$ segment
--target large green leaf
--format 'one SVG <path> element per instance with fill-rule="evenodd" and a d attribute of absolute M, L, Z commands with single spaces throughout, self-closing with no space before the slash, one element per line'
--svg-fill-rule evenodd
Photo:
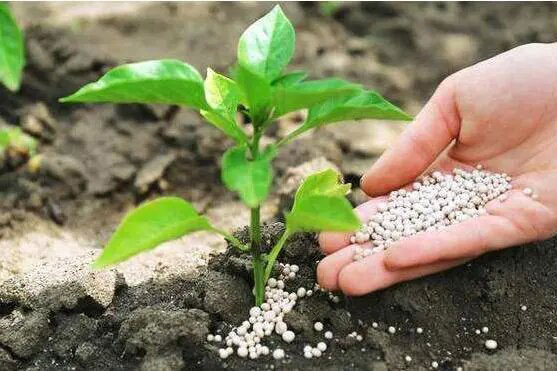
<path fill-rule="evenodd" d="M 270 147 L 255 160 L 248 159 L 249 152 L 247 146 L 237 146 L 229 149 L 225 154 L 222 161 L 222 170 L 221 175 L 223 183 L 231 190 L 237 192 L 242 200 L 251 208 L 259 206 L 262 201 L 266 199 L 271 185 L 273 176 L 271 162 L 276 154 L 275 147 Z"/>
<path fill-rule="evenodd" d="M 202 109 L 209 109 L 205 97 L 202 77 L 196 69 L 190 65 L 177 60 L 167 59 L 141 62 L 123 65 L 112 69 L 96 82 L 88 84 L 70 96 L 60 99 L 61 102 L 103 102 L 126 103 L 160 103 L 184 105 Z"/>
<path fill-rule="evenodd" d="M 386 100 L 382 96 L 375 92 L 371 91 L 362 91 L 357 94 L 350 96 L 345 96 L 338 98 L 331 99 L 311 108 L 308 112 L 308 116 L 306 122 L 307 126 L 313 127 L 335 122 L 350 120 L 367 119 L 407 120 L 413 119 L 402 110 Z"/>
<path fill-rule="evenodd" d="M 360 227 L 361 223 L 359 219 L 354 212 L 351 205 L 345 197 L 351 186 L 340 183 L 340 176 L 334 171 L 330 169 L 314 174 L 308 177 L 297 190 L 293 207 L 291 212 L 286 215 L 286 224 L 287 230 L 291 233 L 298 231 L 322 231 L 326 230 L 337 231 L 352 231 L 356 230 Z"/>
<path fill-rule="evenodd" d="M 376 92 L 360 90 L 359 92 L 353 95 L 347 95 L 330 99 L 314 106 L 309 109 L 307 118 L 305 122 L 285 138 L 281 143 L 285 143 L 308 130 L 331 123 L 350 120 L 369 119 L 404 120 L 411 120 L 412 118 L 402 110 L 386 100 Z"/>
<path fill-rule="evenodd" d="M 121 223 L 99 257 L 93 265 L 98 268 L 118 263 L 125 260 L 134 255 L 154 248 L 163 242 L 175 239 L 192 232 L 203 230 L 212 230 L 212 227 L 206 217 L 200 216 L 191 204 L 177 197 L 164 197 L 144 203 L 127 215 Z"/>
<path fill-rule="evenodd" d="M 295 45 L 295 32 L 291 23 L 285 15 L 278 4 L 267 14 L 251 25 L 241 36 L 238 45 L 237 56 L 239 64 L 256 74 L 270 81 L 272 81 L 278 77 L 283 69 L 290 61 L 294 53 Z"/>
<path fill-rule="evenodd" d="M 341 98 L 349 95 L 353 95 L 361 90 L 361 85 L 350 83 L 341 79 L 332 78 L 328 79 L 309 81 L 286 85 L 284 84 L 279 84 L 273 88 L 273 103 L 275 106 L 274 116 L 277 117 L 289 112 L 291 112 L 305 108 L 309 108 L 332 98 Z"/>
<path fill-rule="evenodd" d="M 23 35 L 10 11 L 8 4 L 4 3 L 0 3 L 0 80 L 10 91 L 17 91 L 20 87 L 22 71 L 25 63 Z"/>

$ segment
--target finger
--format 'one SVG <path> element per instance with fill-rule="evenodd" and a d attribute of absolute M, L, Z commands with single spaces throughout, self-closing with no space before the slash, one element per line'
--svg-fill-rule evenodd
<path fill-rule="evenodd" d="M 321 260 L 318 265 L 316 273 L 318 282 L 320 286 L 328 290 L 336 290 L 339 288 L 338 283 L 338 276 L 341 270 L 347 265 L 353 262 L 353 258 L 356 247 L 360 246 L 371 247 L 371 243 L 360 245 L 353 244 L 339 250 Z"/>
<path fill-rule="evenodd" d="M 385 252 L 385 264 L 388 269 L 394 270 L 429 264 L 437 262 L 461 258 L 473 258 L 486 252 L 524 243 L 544 237 L 543 228 L 539 226 L 547 220 L 553 220 L 551 211 L 539 203 L 535 202 L 518 190 L 508 192 L 508 198 L 504 203 L 494 199 L 487 205 L 488 215 L 477 217 L 448 227 L 440 231 L 423 232 L 396 242 Z"/>
<path fill-rule="evenodd" d="M 336 232 L 322 232 L 319 236 L 319 243 L 322 250 L 325 254 L 330 254 L 349 245 L 350 243 L 350 236 L 354 233 Z M 361 220 L 364 222 L 368 221 L 377 210 L 377 205 L 386 200 L 386 197 L 379 197 L 368 201 L 356 207 L 355 211 Z"/>
<path fill-rule="evenodd" d="M 403 133 L 394 146 L 385 152 L 366 174 L 362 177 L 361 188 L 370 196 L 381 195 L 398 188 L 412 181 L 427 169 L 438 156 L 458 135 L 460 128 L 460 120 L 456 104 L 454 100 L 454 79 L 449 78 L 440 85 L 432 97 L 415 119 Z"/>
<path fill-rule="evenodd" d="M 344 294 L 351 296 L 359 296 L 391 286 L 397 283 L 410 280 L 442 271 L 462 264 L 470 259 L 460 259 L 435 263 L 423 266 L 404 269 L 393 271 L 386 268 L 384 264 L 384 253 L 380 252 L 358 261 L 344 266 L 339 273 L 337 285 L 342 290 Z"/>

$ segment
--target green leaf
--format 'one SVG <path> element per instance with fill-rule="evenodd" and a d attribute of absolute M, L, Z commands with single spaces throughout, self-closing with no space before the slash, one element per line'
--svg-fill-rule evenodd
<path fill-rule="evenodd" d="M 376 92 L 361 90 L 359 93 L 330 99 L 314 106 L 309 109 L 307 118 L 305 122 L 281 141 L 281 144 L 286 143 L 297 136 L 311 129 L 331 123 L 350 120 L 369 119 L 406 120 L 410 120 L 413 118 L 399 108 L 389 102 Z"/>
<path fill-rule="evenodd" d="M 263 124 L 269 119 L 270 113 L 272 93 L 271 92 L 271 86 L 269 82 L 263 78 L 253 73 L 240 65 L 236 65 L 234 69 L 234 77 L 245 98 L 245 104 L 249 110 L 249 114 L 255 126 Z"/>
<path fill-rule="evenodd" d="M 15 92 L 19 89 L 21 81 L 22 71 L 25 63 L 23 34 L 18 27 L 16 22 L 9 8 L 8 4 L 2 2 L 0 5 L 0 81 L 10 90 Z"/>
<path fill-rule="evenodd" d="M 250 26 L 241 36 L 238 45 L 237 56 L 239 64 L 256 74 L 270 81 L 274 80 L 280 75 L 282 70 L 290 61 L 294 53 L 295 45 L 295 32 L 291 23 L 285 15 L 278 4 L 270 12 Z"/>
<path fill-rule="evenodd" d="M 279 85 L 273 88 L 273 102 L 275 106 L 274 116 L 277 117 L 289 112 L 291 112 L 305 108 L 309 108 L 332 98 L 340 98 L 355 94 L 361 90 L 361 85 L 348 82 L 341 79 L 331 78 L 333 79 L 327 79 L 303 82 L 289 85 Z"/>
<path fill-rule="evenodd" d="M 223 182 L 229 189 L 238 193 L 243 202 L 252 208 L 259 206 L 262 201 L 266 199 L 272 182 L 273 172 L 272 174 L 271 162 L 276 154 L 276 149 L 273 147 L 268 147 L 259 157 L 254 160 L 247 159 L 249 152 L 247 146 L 239 146 L 228 149 L 223 158 L 221 177 Z"/>
<path fill-rule="evenodd" d="M 169 59 L 165 60 L 156 60 L 122 65 L 111 70 L 96 82 L 88 84 L 70 96 L 60 99 L 61 102 L 103 102 L 126 103 L 159 103 L 185 105 L 201 109 L 208 109 L 203 86 L 203 79 L 197 70 L 190 65 L 177 60 Z"/>
<path fill-rule="evenodd" d="M 300 186 L 296 193 L 296 198 L 299 199 L 309 196 L 315 195 L 332 196 L 336 196 L 341 197 L 345 196 L 349 193 L 351 188 L 350 184 L 343 184 L 338 173 L 332 169 L 328 169 L 308 176 Z"/>
<path fill-rule="evenodd" d="M 154 248 L 164 242 L 178 238 L 186 234 L 202 230 L 212 230 L 212 227 L 206 217 L 200 216 L 191 204 L 178 197 L 163 197 L 158 199 L 144 203 L 128 214 L 121 223 L 99 257 L 94 263 L 95 268 L 101 268 L 121 262 L 137 254 Z"/>
<path fill-rule="evenodd" d="M 203 117 L 210 123 L 221 130 L 228 136 L 232 138 L 239 144 L 244 144 L 248 142 L 248 139 L 244 131 L 233 121 L 230 118 L 218 111 L 211 111 L 201 110 L 200 112 Z"/>
<path fill-rule="evenodd" d="M 0 151 L 9 148 L 17 152 L 26 154 L 32 156 L 36 154 L 37 150 L 37 140 L 29 135 L 23 132 L 19 127 L 8 126 L 6 127 L 0 128 Z"/>
<path fill-rule="evenodd" d="M 242 102 L 242 95 L 240 89 L 234 81 L 226 77 L 215 72 L 210 67 L 207 71 L 207 76 L 204 83 L 205 95 L 207 102 L 211 108 L 210 110 L 201 110 L 201 115 L 212 124 L 223 131 L 227 135 L 235 140 L 239 144 L 244 144 L 249 141 L 245 133 L 237 124 L 236 117 L 238 105 Z"/>
<path fill-rule="evenodd" d="M 306 123 L 309 127 L 314 127 L 334 122 L 351 120 L 368 119 L 409 120 L 413 118 L 399 108 L 389 102 L 376 92 L 370 91 L 362 91 L 355 95 L 332 99 L 312 108 L 308 112 Z"/>
<path fill-rule="evenodd" d="M 335 231 L 352 231 L 356 230 L 360 227 L 361 223 L 359 219 L 354 212 L 350 203 L 345 197 L 350 187 L 349 185 L 343 185 L 339 180 L 340 176 L 334 171 L 330 169 L 311 175 L 305 180 L 296 193 L 293 207 L 291 212 L 286 215 L 286 224 L 287 230 L 291 233 L 298 231 L 322 231 L 326 230 Z"/>
<path fill-rule="evenodd" d="M 293 85 L 300 82 L 304 80 L 308 77 L 308 74 L 304 71 L 296 71 L 280 76 L 272 82 L 272 86 L 288 86 Z"/>
<path fill-rule="evenodd" d="M 230 79 L 213 71 L 212 69 L 208 68 L 207 71 L 207 75 L 204 83 L 205 95 L 207 102 L 211 108 L 224 112 L 231 117 L 234 118 L 238 107 L 242 100 L 241 96 L 241 92 L 236 83 Z"/>

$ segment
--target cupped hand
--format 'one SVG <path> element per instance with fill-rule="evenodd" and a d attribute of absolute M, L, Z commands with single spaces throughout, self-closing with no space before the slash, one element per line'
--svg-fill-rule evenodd
<path fill-rule="evenodd" d="M 362 179 L 361 187 L 372 199 L 356 208 L 362 220 L 367 221 L 375 212 L 378 204 L 388 192 L 406 186 L 423 173 L 439 170 L 447 172 L 456 167 L 469 168 L 481 164 L 486 169 L 511 175 L 513 189 L 508 192 L 508 199 L 504 202 L 492 201 L 487 204 L 487 214 L 448 227 L 440 231 L 422 232 L 393 243 L 389 249 L 353 262 L 354 245 L 350 245 L 348 234 L 325 232 L 320 235 L 320 246 L 327 255 L 319 264 L 317 272 L 319 284 L 331 290 L 341 289 L 346 295 L 362 295 L 397 283 L 451 268 L 487 252 L 537 240 L 546 239 L 557 234 L 557 43 L 524 45 L 458 72 L 444 80 L 415 120 L 405 131 L 394 146 L 383 155 Z M 539 196 L 535 199 L 521 192 L 526 187 L 531 188 Z"/>

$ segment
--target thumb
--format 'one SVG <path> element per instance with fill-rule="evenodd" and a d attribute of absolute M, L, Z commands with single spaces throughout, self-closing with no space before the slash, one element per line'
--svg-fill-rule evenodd
<path fill-rule="evenodd" d="M 392 190 L 397 189 L 409 183 L 425 171 L 438 156 L 458 135 L 460 128 L 460 118 L 454 96 L 455 83 L 453 77 L 449 77 L 441 83 L 434 94 L 415 119 L 402 134 L 393 147 L 386 151 L 367 173 L 362 177 L 361 188 L 370 196 L 382 195 Z"/>

